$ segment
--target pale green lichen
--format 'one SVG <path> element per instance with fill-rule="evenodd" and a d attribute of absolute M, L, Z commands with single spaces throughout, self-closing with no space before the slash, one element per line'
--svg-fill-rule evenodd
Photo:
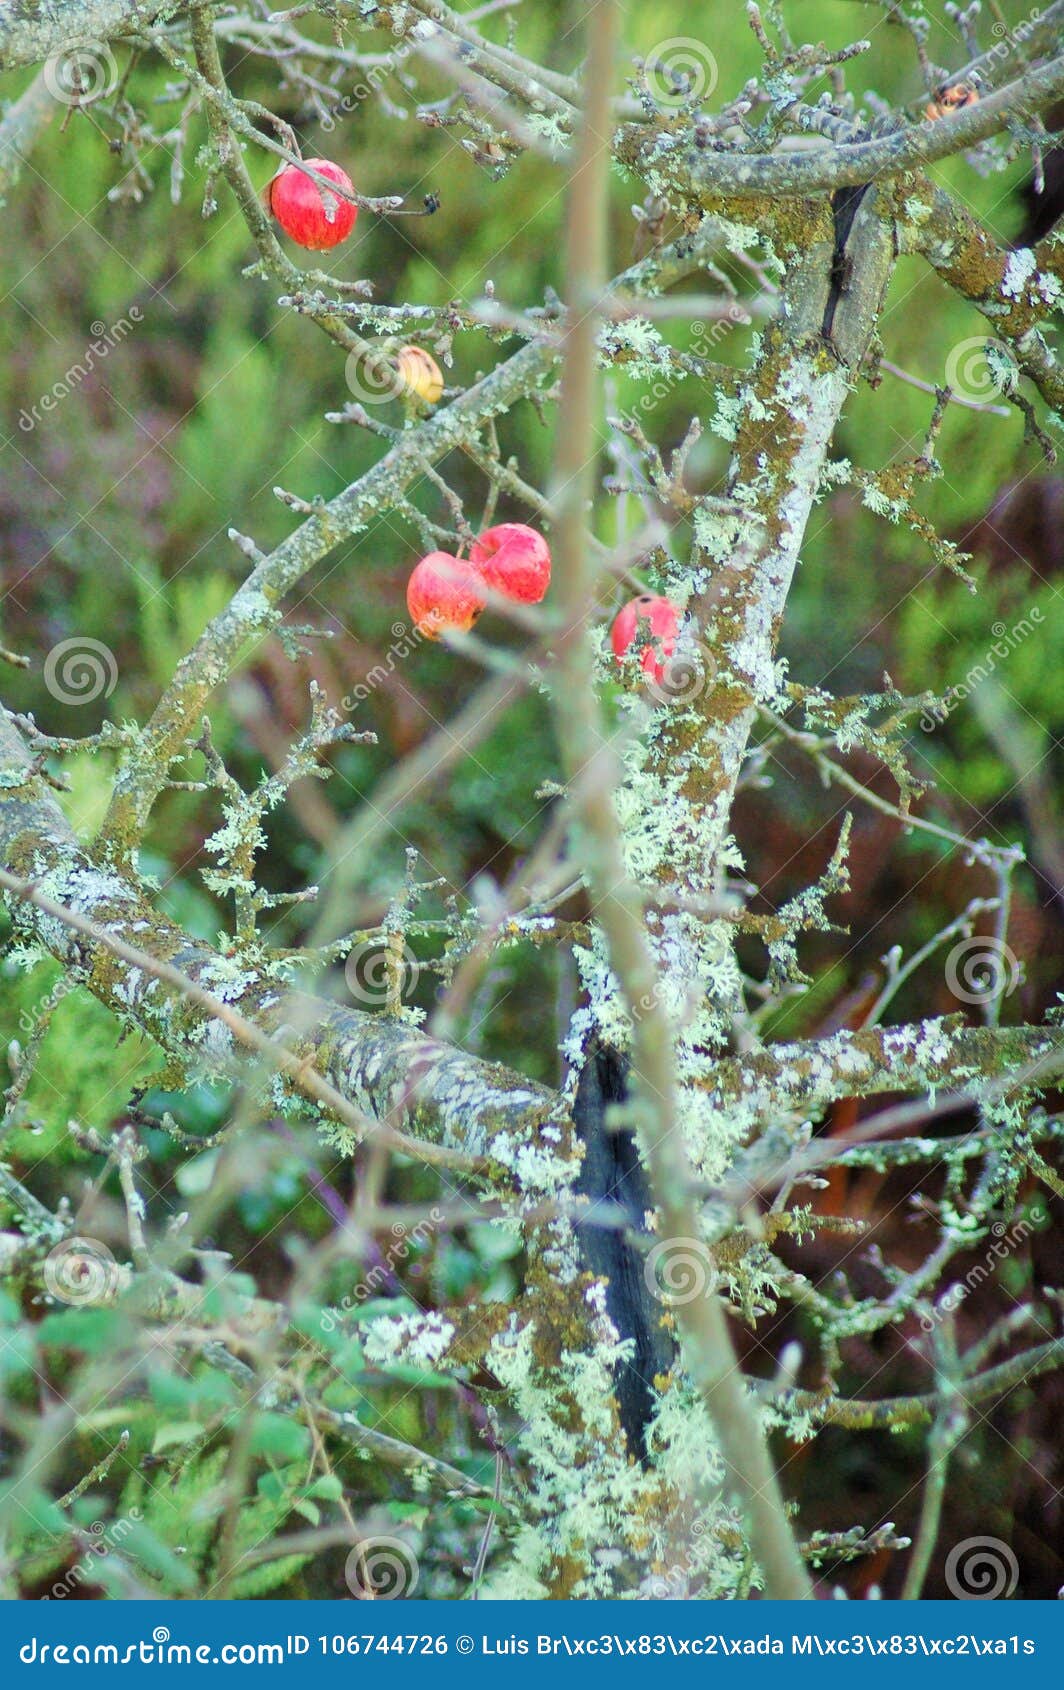
<path fill-rule="evenodd" d="M 524 120 L 530 131 L 540 137 L 545 144 L 548 152 L 552 158 L 560 158 L 568 152 L 572 137 L 559 115 L 533 111 L 525 113 Z"/>
<path fill-rule="evenodd" d="M 547 1596 L 553 1567 L 566 1563 L 575 1569 L 568 1594 L 576 1599 L 623 1595 L 620 1583 L 635 1539 L 643 1538 L 646 1506 L 656 1492 L 656 1480 L 627 1459 L 614 1434 L 612 1398 L 613 1369 L 624 1352 L 599 1311 L 597 1340 L 591 1352 L 563 1351 L 548 1385 L 537 1358 L 534 1329 L 513 1316 L 487 1349 L 486 1364 L 506 1388 L 524 1425 L 523 1442 L 531 1465 L 526 1513 L 512 1536 L 510 1561 L 489 1580 L 486 1594 L 495 1599 Z M 568 1396 L 577 1412 L 568 1421 L 557 1414 L 556 1403 Z M 641 1561 L 647 1551 L 640 1541 L 638 1555 Z M 578 1471 L 581 1484 L 574 1488 L 572 1477 Z"/>
<path fill-rule="evenodd" d="M 1036 260 L 1033 251 L 1028 248 L 1020 248 L 1009 252 L 1001 285 L 1001 293 L 1005 298 L 1019 300 L 1024 299 L 1027 283 L 1036 271 Z"/>
<path fill-rule="evenodd" d="M 401 1364 L 417 1366 L 433 1372 L 443 1366 L 456 1336 L 455 1325 L 437 1312 L 410 1315 L 382 1316 L 367 1322 L 363 1329 L 363 1347 L 367 1360 L 384 1370 Z"/>

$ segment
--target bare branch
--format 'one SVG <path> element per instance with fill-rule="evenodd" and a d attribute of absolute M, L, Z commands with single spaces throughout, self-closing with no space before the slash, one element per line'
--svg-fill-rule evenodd
<path fill-rule="evenodd" d="M 889 135 L 842 145 L 829 145 L 763 154 L 716 152 L 698 148 L 687 136 L 651 133 L 641 126 L 624 126 L 618 133 L 616 145 L 619 158 L 661 191 L 667 189 L 685 196 L 803 196 L 862 184 L 933 163 L 971 147 L 999 132 L 1011 121 L 1044 109 L 1064 93 L 1064 58 L 1055 58 L 980 100 L 940 118 L 901 128 Z"/>

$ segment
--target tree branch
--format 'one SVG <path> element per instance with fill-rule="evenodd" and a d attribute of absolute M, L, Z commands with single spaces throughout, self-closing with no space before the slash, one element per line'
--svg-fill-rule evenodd
<path fill-rule="evenodd" d="M 930 1424 L 946 1399 L 938 1392 L 874 1400 L 846 1399 L 814 1392 L 793 1390 L 775 1395 L 774 1400 L 819 1425 L 838 1425 L 853 1431 Z M 1010 1391 L 1064 1365 L 1064 1338 L 1057 1338 L 1024 1352 L 976 1376 L 964 1379 L 958 1387 L 965 1399 L 973 1403 L 1004 1395 Z"/>
<path fill-rule="evenodd" d="M 752 1127 L 784 1112 L 819 1113 L 837 1099 L 893 1092 L 921 1092 L 964 1085 L 965 1081 L 1007 1079 L 1015 1073 L 1017 1084 L 1036 1084 L 1054 1074 L 1064 1060 L 1064 1030 L 1047 1027 L 992 1028 L 950 1025 L 947 1020 L 937 1019 L 914 1025 L 840 1032 L 823 1039 L 775 1045 L 715 1064 L 709 1084 L 712 1100 L 722 1108 L 741 1109 L 744 1121 Z"/>
<path fill-rule="evenodd" d="M 1007 250 L 999 245 L 985 227 L 945 191 L 927 182 L 906 185 L 904 193 L 907 243 L 922 254 L 943 279 L 981 311 L 994 333 L 1007 343 L 1019 369 L 1033 381 L 1048 404 L 1056 410 L 1064 409 L 1064 374 L 1041 334 L 1051 306 L 1064 300 L 1064 248 L 1051 236 L 1034 249 Z M 911 210 L 922 202 L 927 213 L 914 223 Z"/>
<path fill-rule="evenodd" d="M 619 158 L 646 180 L 653 191 L 713 196 L 806 196 L 847 186 L 858 186 L 881 177 L 921 167 L 956 154 L 999 132 L 1012 119 L 1036 113 L 1064 93 L 1064 56 L 1024 74 L 975 103 L 935 120 L 928 120 L 870 140 L 761 154 L 718 153 L 696 146 L 693 135 L 648 132 L 645 126 L 631 125 L 620 128 L 615 146 Z"/>
<path fill-rule="evenodd" d="M 433 1145 L 475 1157 L 489 1157 L 511 1170 L 533 1163 L 531 1148 L 539 1144 L 548 1162 L 564 1151 L 564 1130 L 550 1123 L 555 1095 L 509 1071 L 418 1034 L 409 1024 L 289 992 L 276 980 L 193 939 L 151 907 L 134 886 L 110 867 L 100 867 L 81 850 L 51 792 L 31 768 L 29 757 L 9 719 L 0 716 L 0 858 L 9 865 L 4 888 L 35 909 L 31 934 L 117 1014 L 137 1026 L 180 1063 L 201 1074 L 232 1078 L 247 1068 L 239 1047 L 250 1048 L 283 1075 L 279 1105 L 299 1090 L 357 1134 L 368 1118 L 381 1124 L 392 1147 L 431 1161 Z"/>
<path fill-rule="evenodd" d="M 555 695 L 559 733 L 595 909 L 632 1017 L 634 1115 L 666 1238 L 697 1238 L 698 1218 L 691 1194 L 695 1183 L 676 1116 L 676 1079 L 672 1032 L 645 926 L 640 892 L 628 872 L 613 797 L 620 770 L 601 721 L 594 686 L 594 662 L 586 628 L 597 584 L 585 537 L 585 509 L 593 494 L 595 467 L 595 350 L 605 277 L 607 184 L 609 161 L 608 121 L 616 14 L 610 0 L 600 0 L 590 21 L 589 97 L 570 194 L 567 261 L 568 313 L 556 464 L 557 556 L 568 623 L 561 644 L 562 676 Z M 712 1423 L 733 1490 L 740 1501 L 769 1598 L 809 1599 L 813 1591 L 787 1519 L 782 1495 L 757 1414 L 736 1361 L 722 1306 L 714 1294 L 685 1305 L 680 1315 L 686 1364 Z"/>
<path fill-rule="evenodd" d="M 45 0 L 10 0 L 0 8 L 0 70 L 41 62 L 64 49 L 92 42 L 102 43 L 129 29 L 177 9 L 172 0 L 150 0 L 147 5 L 135 0 Z"/>

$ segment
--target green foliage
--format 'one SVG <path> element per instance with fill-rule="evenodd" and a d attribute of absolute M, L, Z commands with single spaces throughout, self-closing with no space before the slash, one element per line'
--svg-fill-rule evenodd
<path fill-rule="evenodd" d="M 1008 751 L 1027 769 L 1038 769 L 1064 728 L 1064 685 L 1056 668 L 1046 665 L 1045 652 L 1064 646 L 1064 610 L 1059 592 L 1048 582 L 1018 567 L 1004 582 L 992 580 L 981 570 L 979 596 L 968 595 L 957 583 L 929 583 L 908 597 L 901 611 L 900 639 L 910 677 L 931 673 L 943 678 L 937 683 L 951 708 L 941 728 L 932 721 L 924 743 L 936 780 L 947 794 L 964 793 L 966 801 L 985 811 L 1015 787 L 1016 767 Z M 988 604 L 995 611 L 990 627 L 987 621 Z"/>
<path fill-rule="evenodd" d="M 182 656 L 193 646 L 208 622 L 224 608 L 233 592 L 232 578 L 222 573 L 197 572 L 195 577 L 179 576 L 171 582 L 164 582 L 153 563 L 144 563 L 137 571 L 134 588 L 137 598 L 138 625 L 143 638 L 145 663 L 160 690 L 167 684 Z"/>
<path fill-rule="evenodd" d="M 115 1017 L 83 988 L 68 989 L 57 964 L 46 960 L 27 973 L 9 957 L 0 961 L 0 1049 L 15 1039 L 25 1044 L 42 1009 L 53 1005 L 41 1054 L 24 1096 L 25 1124 L 13 1126 L 6 1143 L 6 1153 L 34 1165 L 44 1159 L 58 1164 L 83 1158 L 68 1130 L 71 1118 L 85 1128 L 106 1128 L 133 1088 L 144 1084 L 160 1064 L 159 1052 L 141 1036 L 124 1031 Z"/>

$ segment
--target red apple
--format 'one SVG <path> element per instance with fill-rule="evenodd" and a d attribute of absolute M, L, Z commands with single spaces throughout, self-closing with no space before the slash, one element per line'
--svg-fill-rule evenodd
<path fill-rule="evenodd" d="M 414 568 L 407 585 L 407 605 L 417 631 L 427 638 L 436 639 L 445 630 L 469 631 L 483 610 L 486 602 L 483 578 L 470 562 L 440 551 L 425 555 Z"/>
<path fill-rule="evenodd" d="M 551 560 L 549 548 L 543 536 L 534 529 L 522 523 L 504 523 L 486 530 L 471 547 L 470 561 L 480 572 L 487 585 L 496 592 L 514 601 L 529 604 L 539 603 L 544 597 L 550 584 Z"/>
<path fill-rule="evenodd" d="M 325 251 L 341 243 L 350 235 L 358 215 L 357 206 L 319 186 L 304 170 L 288 164 L 270 182 L 266 196 L 268 208 L 288 236 L 300 246 L 313 250 Z M 347 192 L 353 192 L 353 184 L 343 169 L 329 160 L 313 158 L 305 161 L 306 165 Z"/>
<path fill-rule="evenodd" d="M 636 641 L 638 631 L 652 636 L 640 654 L 640 667 L 653 681 L 660 684 L 665 677 L 665 664 L 673 653 L 681 621 L 681 611 L 669 600 L 661 595 L 643 594 L 629 601 L 618 614 L 612 625 L 610 639 L 615 657 L 620 661 Z M 640 630 L 639 623 L 645 623 L 645 629 Z"/>

